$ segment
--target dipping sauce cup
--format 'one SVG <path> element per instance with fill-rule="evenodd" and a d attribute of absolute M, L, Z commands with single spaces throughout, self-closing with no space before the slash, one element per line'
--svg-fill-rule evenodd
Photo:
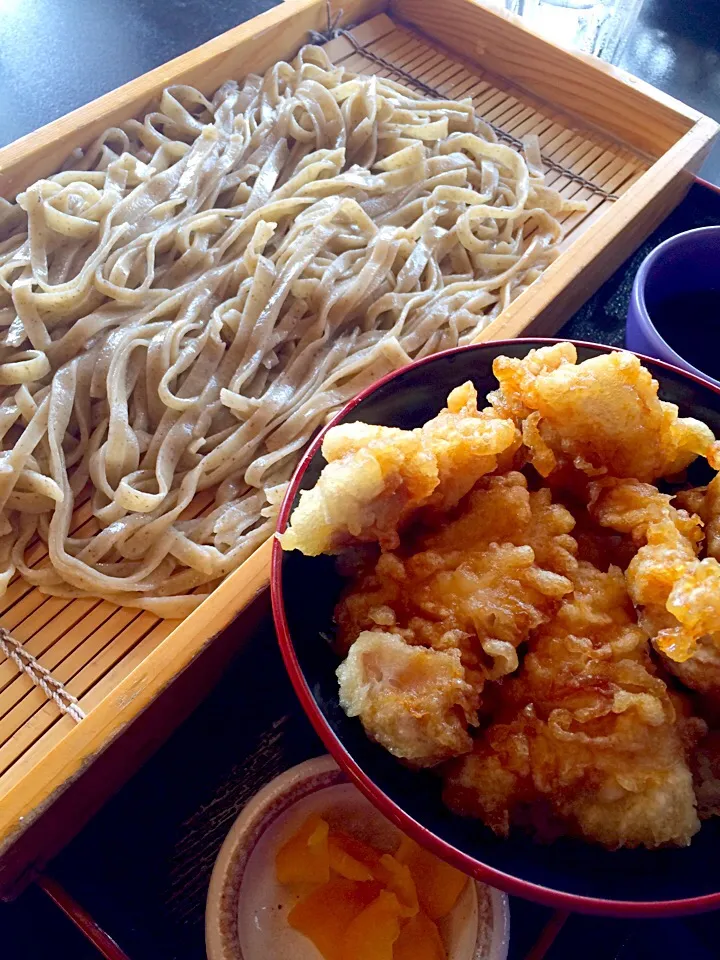
<path fill-rule="evenodd" d="M 720 387 L 720 225 L 691 230 L 673 237 L 660 244 L 643 262 L 635 278 L 627 318 L 626 345 L 628 349 L 668 362 Z"/>

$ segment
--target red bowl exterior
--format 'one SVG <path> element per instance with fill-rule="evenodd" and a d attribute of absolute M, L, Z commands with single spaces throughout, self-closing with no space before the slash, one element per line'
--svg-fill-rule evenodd
<path fill-rule="evenodd" d="M 336 736 L 316 703 L 297 658 L 286 617 L 282 588 L 282 570 L 283 550 L 276 538 L 273 544 L 271 568 L 271 593 L 273 616 L 282 657 L 297 696 L 313 727 L 329 752 L 353 783 L 383 814 L 414 840 L 439 857 L 469 875 L 511 894 L 559 909 L 590 914 L 630 918 L 668 917 L 695 914 L 720 908 L 720 892 L 692 898 L 661 901 L 631 901 L 594 898 L 551 889 L 507 874 L 479 861 L 446 842 L 409 815 L 383 792 L 363 770 Z M 318 434 L 305 453 L 290 482 L 280 510 L 277 529 L 281 534 L 286 529 L 292 507 L 306 469 L 320 448 L 327 431 L 344 420 L 351 410 L 380 387 L 413 367 L 434 362 L 439 358 L 470 350 L 480 350 L 484 344 L 474 344 L 445 351 L 419 360 L 387 375 L 371 385 L 346 404 Z M 636 354 L 640 359 L 674 372 L 712 391 L 720 398 L 720 389 L 693 374 L 656 359 Z M 551 345 L 562 341 L 550 338 L 517 338 L 512 340 L 492 341 L 493 346 L 508 344 Z M 622 348 L 580 341 L 569 341 L 580 347 L 590 347 L 612 352 Z"/>

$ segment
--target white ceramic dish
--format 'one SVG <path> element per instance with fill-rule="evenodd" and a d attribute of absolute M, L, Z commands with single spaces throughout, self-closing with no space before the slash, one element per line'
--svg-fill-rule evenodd
<path fill-rule="evenodd" d="M 247 804 L 232 827 L 220 851 L 211 878 L 206 907 L 206 945 L 209 960 L 319 960 L 320 954 L 308 940 L 289 927 L 285 916 L 296 900 L 275 880 L 274 855 L 278 847 L 310 813 L 320 813 L 332 823 L 381 848 L 395 849 L 399 832 L 348 782 L 331 757 L 321 757 L 298 765 L 273 780 Z M 509 907 L 506 895 L 481 883 L 469 883 L 455 908 L 440 927 L 450 960 L 506 960 L 509 942 Z"/>

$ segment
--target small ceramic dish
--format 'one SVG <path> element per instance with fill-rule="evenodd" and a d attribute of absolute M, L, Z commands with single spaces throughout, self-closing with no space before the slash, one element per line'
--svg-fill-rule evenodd
<path fill-rule="evenodd" d="M 211 878 L 206 907 L 206 947 L 209 960 L 320 960 L 320 954 L 311 942 L 288 926 L 287 914 L 296 901 L 292 893 L 278 883 L 275 876 L 275 852 L 310 814 L 319 813 L 332 824 L 382 849 L 395 849 L 400 832 L 353 787 L 330 757 L 321 757 L 298 765 L 273 780 L 248 803 L 232 827 L 220 851 Z M 509 940 L 509 908 L 507 895 L 483 884 L 470 881 L 451 914 L 440 924 L 449 960 L 506 960 Z"/>

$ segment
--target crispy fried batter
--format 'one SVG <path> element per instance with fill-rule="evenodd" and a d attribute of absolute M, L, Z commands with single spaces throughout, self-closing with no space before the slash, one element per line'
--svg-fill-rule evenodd
<path fill-rule="evenodd" d="M 552 501 L 551 491 L 545 488 L 529 493 L 527 480 L 519 471 L 483 479 L 469 497 L 458 516 L 443 525 L 439 531 L 425 536 L 422 541 L 423 549 L 451 554 L 455 551 L 483 550 L 488 544 L 508 542 L 518 546 L 530 546 L 539 565 L 557 574 L 570 576 L 576 568 L 575 554 L 576 546 L 571 534 L 574 526 L 573 517 L 565 507 Z"/>
<path fill-rule="evenodd" d="M 632 536 L 636 543 L 643 544 L 628 565 L 626 575 L 630 596 L 641 611 L 641 622 L 650 635 L 657 650 L 670 660 L 682 663 L 692 656 L 699 640 L 707 634 L 720 645 L 720 620 L 720 564 L 713 558 L 699 560 L 697 556 L 702 540 L 702 523 L 699 517 L 672 505 L 672 498 L 648 484 L 637 481 L 609 478 L 590 485 L 590 512 L 602 525 Z"/>
<path fill-rule="evenodd" d="M 571 513 L 575 521 L 572 535 L 577 544 L 576 560 L 588 562 L 604 572 L 612 565 L 625 569 L 637 550 L 637 546 L 628 534 L 618 532 L 602 526 L 588 511 L 591 479 L 566 461 L 546 478 L 542 478 L 541 482 L 543 486 L 551 491 L 553 501 L 562 505 Z M 534 478 L 536 483 L 539 478 Z"/>
<path fill-rule="evenodd" d="M 403 637 L 406 641 L 440 650 L 459 648 L 469 677 L 479 691 L 486 679 L 495 679 L 518 668 L 517 648 L 531 631 L 551 617 L 563 596 L 573 588 L 569 576 L 576 568 L 574 539 L 569 535 L 574 520 L 563 507 L 552 504 L 549 491 L 528 492 L 526 479 L 518 473 L 484 479 L 466 500 L 456 518 L 438 532 L 421 535 L 402 554 L 383 554 L 374 568 L 351 584 L 336 608 L 339 647 L 344 653 L 363 630 L 385 629 Z"/>
<path fill-rule="evenodd" d="M 636 545 L 640 546 L 647 542 L 647 529 L 650 524 L 670 517 L 685 534 L 697 543 L 702 535 L 697 520 L 692 520 L 688 514 L 674 509 L 671 504 L 672 496 L 662 493 L 653 485 L 634 479 L 623 479 L 608 477 L 588 484 L 588 512 L 601 526 L 630 536 Z"/>
<path fill-rule="evenodd" d="M 416 766 L 432 766 L 446 759 L 468 752 L 473 745 L 467 730 L 468 724 L 477 723 L 477 695 L 465 679 L 459 653 L 454 650 L 443 652 L 409 645 L 398 635 L 377 631 L 366 631 L 358 637 L 337 672 L 340 685 L 340 702 L 348 717 L 359 717 L 367 734 L 394 755 Z"/>
<path fill-rule="evenodd" d="M 583 836 L 611 848 L 688 844 L 699 826 L 685 744 L 666 685 L 651 672 L 646 636 L 637 625 L 621 571 L 614 567 L 604 574 L 583 563 L 576 574 L 575 594 L 564 601 L 556 617 L 538 631 L 519 674 L 504 682 L 502 715 L 477 739 L 473 753 L 448 765 L 444 799 L 456 813 L 480 817 L 500 835 L 506 835 L 513 824 L 529 827 L 540 840 L 550 840 L 562 832 Z"/>
<path fill-rule="evenodd" d="M 577 543 L 577 560 L 589 563 L 605 573 L 611 565 L 625 569 L 637 551 L 637 547 L 629 536 L 602 527 L 592 519 L 585 508 L 579 509 L 572 503 L 569 508 L 576 522 L 573 532 L 573 537 Z"/>
<path fill-rule="evenodd" d="M 701 819 L 707 819 L 713 816 L 720 816 L 720 731 L 711 731 L 700 743 L 695 753 L 693 763 L 698 813 Z"/>
<path fill-rule="evenodd" d="M 641 621 L 652 637 L 654 645 L 660 652 L 680 664 L 692 655 L 700 637 L 720 633 L 720 564 L 712 558 L 698 560 L 692 541 L 682 533 L 670 517 L 648 525 L 646 545 L 641 548 L 628 566 L 626 576 L 629 590 L 635 604 L 641 608 Z"/>
<path fill-rule="evenodd" d="M 499 390 L 489 395 L 490 404 L 503 416 L 511 416 L 522 428 L 524 442 L 531 450 L 531 460 L 542 475 L 547 476 L 560 462 L 568 460 L 590 476 L 611 472 L 616 476 L 649 481 L 676 473 L 686 467 L 696 456 L 707 454 L 715 438 L 707 425 L 690 418 L 679 418 L 677 406 L 658 399 L 658 384 L 634 355 L 621 351 L 591 358 L 577 365 L 575 348 L 567 343 L 532 351 L 523 359 L 497 358 L 492 368 L 500 383 Z"/>
<path fill-rule="evenodd" d="M 493 372 L 500 384 L 499 390 L 488 394 L 488 400 L 499 415 L 519 422 L 527 418 L 534 408 L 528 404 L 529 395 L 536 379 L 546 375 L 566 365 L 575 365 L 577 361 L 577 351 L 573 344 L 562 342 L 546 347 L 529 351 L 525 357 L 518 359 L 500 356 L 493 362 Z"/>
<path fill-rule="evenodd" d="M 302 493 L 287 530 L 279 537 L 284 549 L 297 549 L 310 556 L 326 553 L 336 553 L 353 541 L 379 542 L 383 549 L 395 549 L 399 543 L 398 528 L 421 507 L 442 510 L 455 506 L 480 478 L 496 468 L 498 455 L 519 445 L 519 434 L 512 421 L 500 418 L 492 411 L 478 411 L 476 389 L 468 382 L 450 392 L 447 408 L 421 428 L 409 431 L 360 423 L 341 424 L 328 431 L 321 451 L 328 462 L 314 488 Z"/>
<path fill-rule="evenodd" d="M 669 671 L 681 681 L 687 688 L 710 698 L 717 702 L 720 698 L 720 650 L 708 637 L 703 637 L 698 641 L 697 646 L 691 657 L 684 661 L 679 663 L 672 660 L 668 657 L 663 658 L 665 664 Z"/>
<path fill-rule="evenodd" d="M 698 515 L 704 523 L 705 543 L 705 551 L 706 555 L 720 561 L 720 473 L 707 486 L 694 488 L 677 494 L 676 499 L 677 505 L 684 508 L 689 512 Z"/>
<path fill-rule="evenodd" d="M 429 450 L 437 462 L 439 484 L 425 506 L 437 511 L 446 511 L 457 505 L 482 477 L 496 469 L 500 457 L 507 458 L 520 446 L 520 436 L 509 419 L 501 418 L 490 408 L 478 411 L 476 390 L 471 382 L 466 382 L 448 395 L 447 407 L 420 429 L 423 447 Z"/>
<path fill-rule="evenodd" d="M 670 496 L 662 494 L 653 486 L 638 481 L 610 478 L 591 485 L 590 513 L 604 526 L 630 534 L 636 542 L 643 544 L 629 564 L 626 573 L 628 588 L 634 602 L 640 609 L 641 622 L 650 635 L 657 650 L 671 660 L 681 663 L 691 657 L 701 637 L 708 635 L 720 645 L 720 564 L 713 558 L 699 560 L 697 556 L 702 538 L 702 525 L 699 518 L 673 506 Z"/>

